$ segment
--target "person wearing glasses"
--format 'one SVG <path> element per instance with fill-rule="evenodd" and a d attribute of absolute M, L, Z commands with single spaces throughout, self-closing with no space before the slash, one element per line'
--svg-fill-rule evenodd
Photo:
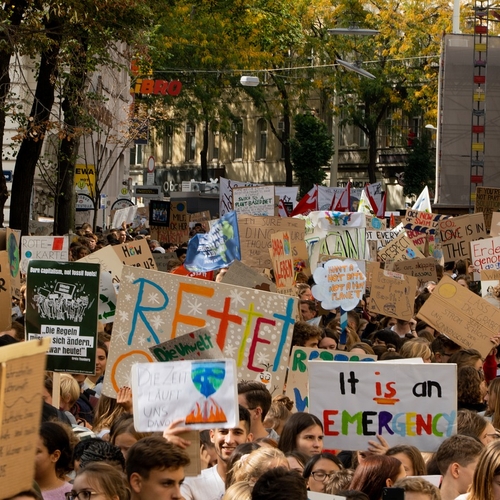
<path fill-rule="evenodd" d="M 109 464 L 102 462 L 92 462 L 80 470 L 75 479 L 72 490 L 65 494 L 66 500 L 130 500 L 130 493 L 125 475 L 117 469 Z"/>
<path fill-rule="evenodd" d="M 334 474 L 343 469 L 342 462 L 333 454 L 326 452 L 322 452 L 322 453 L 315 455 L 307 462 L 303 472 L 303 476 L 307 482 L 308 490 L 315 492 L 324 492 L 326 483 Z"/>

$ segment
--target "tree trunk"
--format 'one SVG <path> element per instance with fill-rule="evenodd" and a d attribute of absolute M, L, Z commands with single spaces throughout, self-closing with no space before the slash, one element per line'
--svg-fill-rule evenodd
<path fill-rule="evenodd" d="M 15 175 L 13 180 L 11 205 L 16 210 L 11 210 L 10 227 L 20 229 L 23 235 L 27 235 L 29 226 L 31 198 L 36 167 L 41 151 L 51 111 L 54 101 L 54 93 L 57 76 L 57 58 L 60 49 L 61 35 L 57 35 L 60 26 L 59 22 L 48 22 L 45 27 L 50 34 L 53 44 L 41 54 L 40 66 L 36 89 L 31 111 L 29 125 L 17 155 L 15 167 Z"/>
<path fill-rule="evenodd" d="M 201 174 L 201 181 L 208 182 L 208 161 L 209 135 L 209 123 L 208 119 L 205 119 L 203 135 L 203 144 L 202 148 L 200 152 Z"/>
<path fill-rule="evenodd" d="M 377 158 L 377 129 L 373 130 L 370 129 L 368 136 L 369 145 L 368 154 L 368 171 L 369 183 L 372 184 L 377 182 L 376 172 L 377 170 L 376 164 Z"/>

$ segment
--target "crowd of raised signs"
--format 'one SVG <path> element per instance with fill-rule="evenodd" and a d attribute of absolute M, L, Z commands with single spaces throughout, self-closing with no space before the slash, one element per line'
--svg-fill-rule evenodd
<path fill-rule="evenodd" d="M 457 285 L 479 294 L 480 282 L 474 282 L 468 261 L 460 259 L 442 266 L 435 262 L 436 281 L 419 282 L 413 306 L 413 290 L 407 289 L 413 311 L 402 320 L 393 310 L 387 315 L 379 314 L 365 292 L 352 310 L 340 307 L 326 311 L 316 295 L 314 275 L 295 269 L 293 289 L 298 305 L 291 344 L 289 380 L 283 393 L 271 394 L 264 383 L 253 381 L 238 382 L 239 424 L 233 429 L 215 428 L 201 432 L 199 438 L 187 435 L 181 421 L 172 422 L 162 434 L 137 432 L 134 427 L 132 395 L 130 387 L 121 387 L 116 399 L 101 394 L 113 324 L 100 325 L 95 376 L 60 374 L 59 408 L 52 406 L 53 376 L 48 372 L 44 384 L 43 421 L 37 439 L 34 488 L 9 498 L 47 500 L 159 500 L 175 499 L 200 500 L 323 499 L 337 497 L 378 500 L 382 498 L 500 500 L 500 380 L 498 376 L 500 334 L 491 334 L 489 351 L 466 348 L 418 317 L 419 311 L 434 292 L 444 274 Z M 446 416 L 447 428 L 442 425 L 443 414 L 420 409 L 420 400 L 415 398 L 413 412 L 391 415 L 389 411 L 348 413 L 345 408 L 319 404 L 292 382 L 293 363 L 303 362 L 304 370 L 320 373 L 321 364 L 313 360 L 340 359 L 353 362 L 369 361 L 374 380 L 388 365 L 395 382 L 375 383 L 376 403 L 389 410 L 396 402 L 394 384 L 416 365 L 422 374 L 424 363 L 456 365 L 456 371 L 434 371 L 438 374 L 452 373 L 453 396 L 457 400 Z M 147 231 L 131 232 L 126 227 L 98 236 L 87 225 L 80 228 L 70 246 L 70 260 L 76 261 L 108 245 L 117 245 L 133 239 L 148 239 L 152 253 L 176 252 L 167 265 L 167 273 L 175 270 L 185 261 L 187 246 L 152 240 Z M 320 374 L 323 385 L 314 383 L 314 391 L 328 393 L 339 380 L 340 394 L 355 394 L 361 377 L 349 368 L 331 379 Z M 23 317 L 24 305 L 21 299 L 12 328 L 0 337 L 0 345 L 24 341 Z M 413 396 L 424 397 L 450 386 L 450 380 L 433 380 L 413 385 Z M 429 434 L 437 444 L 433 450 L 413 445 L 421 434 Z M 185 476 L 195 446 L 195 463 L 201 463 L 201 474 Z M 454 315 L 445 314 L 447 333 L 454 328 Z M 205 233 L 201 223 L 192 228 L 191 236 Z M 226 270 L 214 274 L 214 281 L 220 281 Z M 352 428 L 359 438 L 349 440 Z M 492 285 L 491 296 L 498 291 Z M 316 416 L 314 408 L 323 408 Z"/>

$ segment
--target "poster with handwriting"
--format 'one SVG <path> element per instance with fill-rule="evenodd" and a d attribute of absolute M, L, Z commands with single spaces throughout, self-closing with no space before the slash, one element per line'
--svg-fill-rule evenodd
<path fill-rule="evenodd" d="M 174 260 L 179 260 L 175 252 L 167 252 L 163 253 L 155 252 L 151 252 L 156 265 L 157 270 L 164 272 L 167 272 L 168 266 L 169 261 Z"/>
<path fill-rule="evenodd" d="M 189 239 L 189 215 L 187 212 L 187 201 L 171 201 L 170 208 L 170 223 L 168 229 L 163 229 L 163 235 L 166 237 L 156 238 L 160 241 L 166 241 L 179 245 L 188 241 Z"/>
<path fill-rule="evenodd" d="M 405 232 L 402 232 L 393 240 L 378 252 L 378 255 L 382 261 L 391 260 L 395 261 L 419 258 L 424 258 L 424 256 L 407 236 Z"/>
<path fill-rule="evenodd" d="M 154 260 L 147 240 L 145 239 L 140 240 L 135 240 L 118 245 L 112 247 L 118 256 L 123 265 L 140 267 L 156 270 L 156 265 Z"/>
<path fill-rule="evenodd" d="M 498 333 L 498 325 L 500 325 L 500 311 L 485 300 L 456 282 L 448 276 L 444 276 L 420 310 L 417 316 L 431 326 L 447 336 L 464 348 L 477 349 L 483 357 L 487 357 L 493 346 L 489 339 Z"/>
<path fill-rule="evenodd" d="M 387 364 L 383 362 L 369 363 L 337 362 L 331 364 L 312 360 L 309 364 L 309 384 L 310 412 L 321 419 L 324 427 L 324 444 L 326 448 L 366 450 L 369 441 L 380 435 L 388 442 L 389 447 L 401 444 L 412 445 L 425 452 L 434 452 L 445 439 L 456 433 L 457 397 L 456 364 L 407 364 L 398 367 L 397 363 Z M 325 380 L 330 381 L 326 387 Z"/>
<path fill-rule="evenodd" d="M 433 281 L 437 283 L 438 280 L 436 268 L 436 260 L 432 257 L 428 258 L 418 259 L 413 259 L 409 260 L 392 262 L 389 266 L 388 270 L 399 273 L 415 277 L 418 279 L 418 287 L 429 281 Z"/>
<path fill-rule="evenodd" d="M 264 274 L 260 273 L 239 261 L 235 260 L 228 268 L 222 278 L 222 283 L 231 284 L 244 287 L 252 288 L 265 291 L 276 292 L 276 285 Z"/>
<path fill-rule="evenodd" d="M 371 312 L 408 321 L 413 317 L 415 297 L 418 282 L 417 278 L 410 276 L 379 269 L 373 272 L 370 293 L 367 303 L 367 309 Z"/>
<path fill-rule="evenodd" d="M 459 259 L 470 259 L 470 242 L 487 237 L 485 221 L 482 213 L 454 217 L 439 222 L 439 233 L 441 241 L 441 246 L 445 262 L 455 261 Z"/>
<path fill-rule="evenodd" d="M 67 262 L 69 254 L 69 240 L 68 236 L 22 236 L 21 241 L 21 271 L 24 275 L 27 271 L 29 260 L 41 260 Z"/>
<path fill-rule="evenodd" d="M 304 240 L 305 232 L 305 224 L 304 220 L 293 218 L 269 217 L 262 217 L 242 215 L 238 215 L 238 219 L 241 253 L 241 261 L 248 266 L 258 270 L 267 269 L 272 269 L 271 257 L 269 253 L 271 246 L 271 235 L 280 231 L 285 231 L 289 232 L 295 271 L 300 270 L 307 272 L 309 267 L 308 258 L 306 247 Z"/>
<path fill-rule="evenodd" d="M 495 188 L 476 186 L 476 192 L 474 212 L 483 214 L 486 229 L 489 230 L 491 226 L 492 212 L 500 210 L 500 188 Z"/>
<path fill-rule="evenodd" d="M 121 228 L 123 224 L 132 224 L 136 216 L 138 207 L 134 205 L 129 207 L 118 209 L 114 212 L 111 227 L 116 228 Z"/>
<path fill-rule="evenodd" d="M 236 367 L 234 359 L 194 360 L 174 361 L 167 363 L 137 363 L 132 366 L 132 388 L 134 412 L 134 428 L 140 432 L 162 432 L 176 419 L 184 419 L 184 426 L 197 430 L 216 428 L 235 428 L 239 420 L 237 392 Z"/>
<path fill-rule="evenodd" d="M 294 264 L 292 254 L 290 236 L 287 231 L 281 231 L 271 235 L 271 247 L 269 250 L 271 257 L 277 291 L 279 293 L 290 295 L 295 295 L 293 286 L 295 281 Z"/>
<path fill-rule="evenodd" d="M 233 202 L 234 210 L 239 214 L 244 214 L 256 216 L 274 216 L 275 206 L 275 190 L 273 185 L 268 185 L 264 186 L 242 187 L 233 187 Z"/>
<path fill-rule="evenodd" d="M 377 360 L 377 356 L 366 354 L 352 354 L 346 351 L 342 351 L 294 346 L 292 352 L 289 363 L 289 368 L 285 395 L 286 394 L 295 404 L 296 411 L 308 411 L 309 406 L 308 387 L 308 370 L 309 362 L 313 360 L 332 361 L 355 361 L 372 362 Z"/>
<path fill-rule="evenodd" d="M 438 228 L 439 221 L 449 218 L 449 216 L 408 209 L 403 219 L 404 228 L 408 230 L 429 234 L 434 234 Z"/>
<path fill-rule="evenodd" d="M 470 242 L 471 250 L 471 262 L 475 269 L 480 271 L 485 270 L 500 270 L 500 235 L 492 238 L 487 238 L 480 240 Z"/>
<path fill-rule="evenodd" d="M 35 459 L 37 448 L 37 442 L 42 410 L 43 386 L 46 352 L 49 347 L 50 339 L 25 342 L 4 346 L 0 350 L 0 362 L 2 374 L 0 378 L 0 480 L 2 497 L 7 498 L 32 488 L 35 471 Z"/>
<path fill-rule="evenodd" d="M 114 397 L 121 386 L 128 385 L 131 365 L 138 362 L 154 361 L 148 348 L 200 328 L 206 328 L 217 333 L 215 340 L 225 357 L 235 359 L 238 380 L 255 380 L 264 382 L 272 394 L 280 392 L 283 386 L 295 317 L 297 299 L 283 295 L 153 271 L 140 268 L 125 266 L 122 273 L 122 280 L 117 309 L 117 319 L 114 324 L 103 390 L 104 394 Z"/>
<path fill-rule="evenodd" d="M 25 325 L 27 340 L 49 337 L 51 342 L 47 357 L 47 371 L 89 374 L 95 374 L 99 281 L 99 265 L 76 262 L 61 263 L 46 261 L 31 261 L 28 266 L 26 297 L 26 314 Z"/>
<path fill-rule="evenodd" d="M 233 210 L 233 189 L 239 187 L 258 186 L 258 184 L 251 182 L 237 181 L 220 177 L 219 182 L 220 182 L 219 203 L 219 217 L 221 217 L 227 213 Z"/>

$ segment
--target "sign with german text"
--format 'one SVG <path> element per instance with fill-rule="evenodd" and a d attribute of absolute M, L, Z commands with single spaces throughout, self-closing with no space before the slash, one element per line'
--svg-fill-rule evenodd
<path fill-rule="evenodd" d="M 67 236 L 22 236 L 21 241 L 21 246 L 22 250 L 21 255 L 21 271 L 24 275 L 27 271 L 29 260 L 42 260 L 64 262 L 68 262 L 69 252 L 69 240 Z"/>

